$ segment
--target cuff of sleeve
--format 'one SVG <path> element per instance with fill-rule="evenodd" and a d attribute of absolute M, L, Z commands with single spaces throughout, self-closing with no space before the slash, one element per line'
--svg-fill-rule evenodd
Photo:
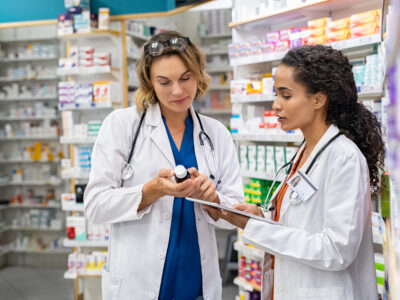
<path fill-rule="evenodd" d="M 139 206 L 141 202 L 141 199 L 140 201 L 136 201 L 133 207 L 133 210 L 135 214 L 137 219 L 139 220 L 146 214 L 148 214 L 151 210 L 152 204 L 148 206 L 144 209 L 140 211 L 138 211 Z M 142 192 L 144 184 L 141 184 L 134 187 L 136 189 L 138 189 L 139 193 L 139 198 L 142 199 Z"/>

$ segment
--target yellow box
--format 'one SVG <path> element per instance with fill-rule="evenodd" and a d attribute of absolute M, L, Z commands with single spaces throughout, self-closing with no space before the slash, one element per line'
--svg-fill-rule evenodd
<path fill-rule="evenodd" d="M 377 8 L 377 10 L 368 11 L 363 13 L 355 14 L 350 16 L 351 28 L 356 27 L 369 23 L 373 23 L 378 22 L 380 23 L 381 10 Z"/>
<path fill-rule="evenodd" d="M 329 32 L 327 34 L 329 43 L 339 41 L 348 39 L 351 37 L 351 33 L 350 29 L 343 29 L 345 30 L 341 30 Z"/>
<path fill-rule="evenodd" d="M 331 18 L 325 17 L 327 18 L 323 18 L 311 20 L 307 22 L 307 27 L 308 25 L 309 29 L 313 29 L 321 27 L 326 27 L 327 23 L 331 21 Z"/>
<path fill-rule="evenodd" d="M 380 23 L 376 22 L 372 23 L 370 23 L 355 27 L 351 28 L 351 38 L 355 38 L 363 36 L 366 36 L 378 33 L 380 30 Z"/>
<path fill-rule="evenodd" d="M 326 29 L 328 33 L 331 32 L 342 30 L 349 28 L 350 28 L 350 17 L 346 18 L 345 18 L 333 21 L 327 23 Z"/>

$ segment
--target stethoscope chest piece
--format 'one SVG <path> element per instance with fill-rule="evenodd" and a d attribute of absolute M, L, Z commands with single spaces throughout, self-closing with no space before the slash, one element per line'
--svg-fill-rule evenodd
<path fill-rule="evenodd" d="M 134 171 L 132 166 L 130 165 L 132 164 L 127 164 L 122 170 L 121 178 L 125 181 L 130 179 L 131 178 L 132 178 Z"/>

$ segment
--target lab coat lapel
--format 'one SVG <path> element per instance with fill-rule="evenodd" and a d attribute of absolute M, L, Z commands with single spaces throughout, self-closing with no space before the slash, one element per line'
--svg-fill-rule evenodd
<path fill-rule="evenodd" d="M 202 174 L 208 176 L 210 175 L 208 171 L 205 159 L 203 152 L 202 146 L 200 145 L 199 136 L 201 129 L 201 128 L 194 109 L 191 105 L 190 110 L 194 126 L 193 133 L 193 137 L 195 153 L 196 158 L 198 167 L 198 171 Z M 203 126 L 205 126 L 204 118 L 203 117 L 202 122 Z M 202 118 L 202 116 L 199 117 Z"/>
<path fill-rule="evenodd" d="M 317 144 L 314 148 L 307 160 L 300 169 L 304 172 L 305 172 L 310 165 L 312 161 L 321 148 L 332 138 L 338 133 L 339 133 L 339 129 L 334 125 L 330 125 L 329 127 Z M 317 165 L 319 157 L 316 162 L 310 171 L 310 174 Z"/>
<path fill-rule="evenodd" d="M 152 127 L 150 137 L 155 145 L 157 146 L 159 150 L 165 157 L 169 162 L 172 168 L 175 167 L 175 162 L 167 132 L 162 119 L 160 108 L 158 103 L 154 103 L 148 108 L 147 113 L 145 119 L 145 124 Z"/>
<path fill-rule="evenodd" d="M 305 173 L 305 172 L 311 163 L 312 161 L 315 156 L 324 145 L 333 137 L 339 132 L 339 130 L 336 126 L 332 125 L 330 125 L 330 126 L 317 144 L 314 148 L 307 160 L 300 169 L 301 170 Z M 288 209 L 291 205 L 290 200 L 290 195 L 291 191 L 290 187 L 288 187 L 284 200 L 283 200 L 281 209 L 280 218 L 282 218 L 286 213 Z M 314 169 L 318 166 L 318 159 L 310 171 L 308 175 L 310 175 Z M 302 150 L 305 145 L 304 145 L 301 150 Z M 301 151 L 298 152 L 301 153 Z M 297 161 L 297 156 L 296 159 Z"/>

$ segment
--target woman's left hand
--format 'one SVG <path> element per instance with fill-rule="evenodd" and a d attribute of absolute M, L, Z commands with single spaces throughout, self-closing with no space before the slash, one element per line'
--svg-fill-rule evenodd
<path fill-rule="evenodd" d="M 250 218 L 245 216 L 241 215 L 228 211 L 223 211 L 220 216 L 221 218 L 238 227 L 242 229 L 244 229 L 247 224 L 247 223 Z M 253 214 L 261 217 L 265 217 L 264 216 L 260 208 L 253 204 L 245 203 L 241 203 L 233 206 L 233 208 L 239 210 Z"/>

